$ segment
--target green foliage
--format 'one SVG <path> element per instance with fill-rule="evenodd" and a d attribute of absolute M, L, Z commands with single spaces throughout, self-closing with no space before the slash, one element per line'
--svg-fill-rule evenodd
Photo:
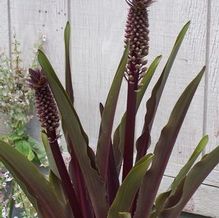
<path fill-rule="evenodd" d="M 152 154 L 147 154 L 147 149 L 150 144 L 150 133 L 162 93 L 178 51 L 189 27 L 189 22 L 185 25 L 177 37 L 176 42 L 159 79 L 153 88 L 151 96 L 147 103 L 147 112 L 145 116 L 145 123 L 141 137 L 136 141 L 137 151 L 136 163 L 122 181 L 119 180 L 121 164 L 124 159 L 123 153 L 125 145 L 125 123 L 128 119 L 125 112 L 114 134 L 112 130 L 118 97 L 128 58 L 129 47 L 126 47 L 110 89 L 105 105 L 100 104 L 101 122 L 96 157 L 89 145 L 88 137 L 83 128 L 73 104 L 74 100 L 72 84 L 68 82 L 71 77 L 69 50 L 70 27 L 68 22 L 65 31 L 65 37 L 66 79 L 66 88 L 63 87 L 46 55 L 40 50 L 38 56 L 39 62 L 44 72 L 59 109 L 67 145 L 71 158 L 69 173 L 71 178 L 61 176 L 60 165 L 65 171 L 65 164 L 61 165 L 64 158 L 55 156 L 59 151 L 54 152 L 54 143 L 57 143 L 57 138 L 47 138 L 48 130 L 43 130 L 42 137 L 49 163 L 49 177 L 42 174 L 31 161 L 34 157 L 28 148 L 27 142 L 19 142 L 13 147 L 1 141 L 0 152 L 0 159 L 16 179 L 35 208 L 40 217 L 62 218 L 72 218 L 77 216 L 72 205 L 72 200 L 66 192 L 67 188 L 64 184 L 69 181 L 72 189 L 71 194 L 77 196 L 77 199 L 73 199 L 77 206 L 82 218 L 118 218 L 123 217 L 132 218 L 175 218 L 179 216 L 185 205 L 210 172 L 219 162 L 219 147 L 212 151 L 195 164 L 197 159 L 207 144 L 208 136 L 203 137 L 197 147 L 168 190 L 158 196 L 158 190 L 182 124 L 197 88 L 205 71 L 205 66 L 200 72 L 187 86 L 177 101 L 170 115 L 168 123 L 164 127 Z M 138 108 L 161 58 L 159 55 L 153 62 L 143 77 L 137 91 L 135 109 L 132 115 L 136 116 Z M 17 150 L 22 151 L 25 155 L 21 155 Z"/>
<path fill-rule="evenodd" d="M 31 162 L 20 153 L 7 144 L 1 141 L 0 152 L 0 158 L 8 170 L 10 171 L 33 205 L 38 212 L 41 217 L 47 217 L 56 218 L 58 213 L 60 217 L 67 218 L 65 209 L 64 211 L 65 206 L 64 202 L 59 202 L 56 197 L 56 191 L 46 178 L 32 162 Z"/>
<path fill-rule="evenodd" d="M 136 163 L 136 164 L 129 173 L 123 182 L 118 190 L 117 194 L 114 201 L 109 210 L 108 214 L 108 218 L 113 218 L 117 216 L 120 212 L 127 211 L 128 211 L 130 207 L 131 209 L 132 203 L 139 188 L 146 172 L 148 169 L 151 163 L 153 158 L 153 154 L 148 154 Z"/>
<path fill-rule="evenodd" d="M 30 119 L 31 117 L 31 103 L 33 96 L 32 91 L 27 87 L 26 80 L 28 78 L 28 74 L 17 65 L 15 69 L 11 69 L 9 61 L 3 54 L 0 57 L 0 111 L 8 115 L 7 124 L 11 130 L 19 133 L 17 129 L 22 130 Z"/>
<path fill-rule="evenodd" d="M 12 57 L 10 60 L 3 52 L 0 56 L 0 112 L 6 114 L 7 119 L 6 119 L 5 123 L 9 130 L 9 133 L 0 137 L 0 139 L 8 144 L 17 150 L 29 160 L 39 165 L 46 166 L 47 162 L 45 152 L 36 140 L 30 137 L 26 132 L 26 127 L 29 121 L 31 120 L 33 112 L 33 100 L 34 98 L 33 91 L 28 87 L 27 80 L 29 76 L 27 70 L 23 67 L 20 49 L 20 44 L 14 35 L 12 46 Z M 1 185 L 0 190 L 2 197 L 1 201 L 2 205 L 0 212 L 4 218 L 7 216 L 11 217 L 12 213 L 15 208 L 22 210 L 22 217 L 37 217 L 36 212 L 34 208 L 31 204 L 28 199 L 19 186 L 2 164 L 1 163 L 0 168 L 2 175 L 0 178 L 0 183 Z M 37 59 L 36 60 L 38 48 L 42 46 L 42 40 L 39 40 L 34 47 L 34 58 L 31 66 L 35 67 L 39 66 Z"/>
<path fill-rule="evenodd" d="M 4 198 L 2 200 L 3 210 L 1 210 L 1 214 L 7 214 L 11 212 L 15 209 L 21 209 L 22 217 L 37 217 L 36 211 L 20 187 L 9 172 L 5 168 L 1 163 L 0 170 L 2 174 L 0 178 L 0 192 Z M 35 140 L 28 136 L 24 137 L 25 136 L 20 136 L 13 134 L 1 137 L 1 141 L 7 142 L 8 146 L 12 147 L 21 153 L 25 157 L 30 161 L 42 166 L 46 166 L 47 162 L 44 150 L 41 149 L 38 144 Z"/>

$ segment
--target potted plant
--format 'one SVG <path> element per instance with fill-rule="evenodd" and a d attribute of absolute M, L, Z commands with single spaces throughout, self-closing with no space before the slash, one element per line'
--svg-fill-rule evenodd
<path fill-rule="evenodd" d="M 150 133 L 162 93 L 176 56 L 190 24 L 190 21 L 184 26 L 178 36 L 165 66 L 146 104 L 147 110 L 142 134 L 135 142 L 134 135 L 136 114 L 145 92 L 161 59 L 159 55 L 148 68 L 146 57 L 148 53 L 148 8 L 153 0 L 126 0 L 130 7 L 127 20 L 125 42 L 125 50 L 114 78 L 105 103 L 99 107 L 101 119 L 96 153 L 90 148 L 88 137 L 83 128 L 74 106 L 74 95 L 72 85 L 69 48 L 70 32 L 70 24 L 67 23 L 64 36 L 65 40 L 65 69 L 66 83 L 63 87 L 47 57 L 42 50 L 39 50 L 38 59 L 42 69 L 29 69 L 30 75 L 29 84 L 35 90 L 36 106 L 42 129 L 42 138 L 49 162 L 50 174 L 45 176 L 29 161 L 14 149 L 2 141 L 0 148 L 0 159 L 15 177 L 36 209 L 40 217 L 61 218 L 121 218 L 152 218 L 159 217 L 174 218 L 179 216 L 186 204 L 199 186 L 219 161 L 219 146 L 195 163 L 208 141 L 208 137 L 204 136 L 200 141 L 189 159 L 177 176 L 167 191 L 158 195 L 158 189 L 178 134 L 192 99 L 204 73 L 205 66 L 185 89 L 174 106 L 168 122 L 163 128 L 153 153 L 147 151 L 150 144 Z M 113 135 L 113 122 L 118 98 L 123 78 L 127 80 L 128 87 L 127 102 L 127 109 L 121 120 Z M 60 119 L 71 160 L 67 169 L 64 161 L 58 143 Z M 133 156 L 134 144 L 138 152 L 134 161 Z"/>

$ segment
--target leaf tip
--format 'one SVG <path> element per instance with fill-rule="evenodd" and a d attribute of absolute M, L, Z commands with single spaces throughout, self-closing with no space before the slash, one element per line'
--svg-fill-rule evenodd
<path fill-rule="evenodd" d="M 162 58 L 162 55 L 161 55 L 157 56 L 157 58 L 158 61 L 159 63 Z"/>

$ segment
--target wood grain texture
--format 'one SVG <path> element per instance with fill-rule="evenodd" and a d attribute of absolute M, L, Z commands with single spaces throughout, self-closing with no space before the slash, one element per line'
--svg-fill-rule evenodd
<path fill-rule="evenodd" d="M 5 52 L 9 55 L 9 22 L 8 5 L 8 1 L 6 0 L 0 0 L 0 53 Z"/>
<path fill-rule="evenodd" d="M 24 66 L 29 65 L 32 60 L 34 43 L 43 35 L 46 39 L 44 47 L 62 82 L 64 82 L 64 49 L 63 32 L 66 21 L 70 18 L 72 30 L 71 47 L 71 57 L 73 83 L 75 94 L 75 104 L 83 125 L 90 138 L 90 144 L 95 148 L 99 130 L 100 116 L 98 109 L 99 102 L 105 103 L 105 99 L 121 56 L 123 51 L 124 28 L 127 14 L 127 5 L 124 0 L 113 0 L 109 1 L 97 0 L 90 1 L 86 0 L 49 0 L 45 1 L 41 0 L 36 1 L 32 0 L 27 1 L 23 0 L 0 0 L 0 48 L 9 51 L 9 41 L 14 33 L 21 44 L 23 54 Z M 161 64 L 143 101 L 138 113 L 136 137 L 140 135 L 144 119 L 146 99 L 150 96 L 150 92 L 158 77 L 169 55 L 178 32 L 187 21 L 191 19 L 191 27 L 183 43 L 172 70 L 162 97 L 152 132 L 152 149 L 159 137 L 161 129 L 167 122 L 171 110 L 185 87 L 207 62 L 207 80 L 203 80 L 193 100 L 174 149 L 166 175 L 174 177 L 187 160 L 202 136 L 203 130 L 210 135 L 210 145 L 206 151 L 212 150 L 219 143 L 219 78 L 218 74 L 219 64 L 218 52 L 219 48 L 219 0 L 161 0 L 155 2 L 149 10 L 150 20 L 150 43 L 149 64 L 157 56 L 162 54 L 163 58 Z M 219 217 L 219 202 L 218 198 L 219 182 L 219 168 L 216 168 L 204 183 L 188 206 L 189 210 L 197 213 Z M 126 84 L 124 80 L 117 110 L 116 123 L 118 123 L 126 105 Z M 10 1 L 10 26 L 7 6 Z M 208 10 L 209 2 L 211 2 L 210 15 Z M 209 26 L 207 26 L 207 19 L 210 19 Z"/>
<path fill-rule="evenodd" d="M 118 65 L 123 51 L 123 30 L 127 13 L 125 0 L 118 3 L 117 0 L 106 1 L 96 0 L 94 1 L 85 0 L 81 1 L 71 1 L 72 47 L 72 66 L 73 84 L 75 92 L 75 98 L 76 108 L 79 114 L 84 127 L 90 137 L 91 146 L 95 147 L 98 135 L 100 119 L 99 106 L 99 102 L 105 103 L 106 96 Z M 126 95 L 125 97 L 124 90 L 126 87 L 126 83 L 124 83 L 123 90 L 120 100 L 120 106 L 117 111 L 120 117 L 124 110 Z"/>
<path fill-rule="evenodd" d="M 16 34 L 16 37 L 21 44 L 22 51 L 23 53 L 24 65 L 27 66 L 31 64 L 33 56 L 33 49 L 34 45 L 41 37 L 45 38 L 44 48 L 62 81 L 64 81 L 64 48 L 63 33 L 65 25 L 67 20 L 68 14 L 68 0 L 49 0 L 45 1 L 41 0 L 37 1 L 31 0 L 27 1 L 23 0 L 18 1 L 14 0 L 11 0 L 11 20 L 12 34 Z"/>
<path fill-rule="evenodd" d="M 209 85 L 206 88 L 207 95 L 206 102 L 206 131 L 209 135 L 210 141 L 208 148 L 206 151 L 207 152 L 212 149 L 219 145 L 219 58 L 218 54 L 219 50 L 219 12 L 219 2 L 216 0 L 212 0 L 210 6 L 211 14 L 209 25 L 210 23 L 209 30 L 209 50 L 208 76 L 207 80 Z M 208 178 L 209 182 L 215 183 L 219 184 L 219 165 Z"/>
<path fill-rule="evenodd" d="M 9 40 L 10 42 L 9 35 L 9 22 L 8 5 L 8 1 L 6 0 L 0 0 L 0 54 L 4 53 L 5 54 L 9 56 Z M 4 122 L 7 116 L 3 114 L 0 113 L 0 135 L 8 133 L 9 129 L 6 126 Z"/>
<path fill-rule="evenodd" d="M 198 190 L 192 197 L 184 209 L 184 211 L 195 214 L 197 214 L 205 216 L 214 218 L 218 218 L 219 216 L 219 209 L 218 205 L 219 199 L 219 190 L 218 188 L 205 185 L 201 185 Z M 160 193 L 166 191 L 174 179 L 169 177 L 164 177 L 159 191 Z"/>

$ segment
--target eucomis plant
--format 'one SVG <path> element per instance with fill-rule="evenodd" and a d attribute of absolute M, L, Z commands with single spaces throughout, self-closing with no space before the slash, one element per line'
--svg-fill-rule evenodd
<path fill-rule="evenodd" d="M 39 216 L 43 218 L 155 218 L 175 218 L 179 216 L 188 201 L 207 176 L 219 162 L 219 146 L 198 161 L 197 160 L 202 153 L 208 141 L 208 137 L 204 136 L 200 141 L 188 161 L 177 175 L 167 191 L 158 195 L 158 190 L 180 129 L 194 95 L 204 73 L 204 67 L 185 89 L 177 101 L 170 115 L 168 122 L 163 128 L 152 154 L 147 152 L 150 145 L 151 131 L 157 110 L 166 82 L 179 49 L 189 27 L 190 22 L 184 26 L 178 36 L 168 59 L 158 80 L 154 86 L 150 96 L 146 103 L 146 111 L 142 133 L 135 141 L 135 118 L 144 95 L 161 59 L 161 56 L 156 57 L 150 65 L 147 64 L 147 57 L 149 49 L 149 36 L 148 8 L 153 0 L 127 0 L 129 7 L 127 22 L 125 30 L 125 50 L 120 62 L 104 105 L 99 105 L 101 120 L 96 152 L 91 149 L 87 135 L 81 123 L 74 106 L 74 95 L 72 85 L 69 48 L 70 34 L 70 26 L 67 22 L 64 35 L 65 43 L 65 69 L 66 83 L 64 88 L 44 52 L 39 49 L 38 60 L 42 69 L 30 69 L 30 78 L 28 82 L 35 92 L 37 113 L 42 127 L 42 137 L 49 163 L 49 174 L 42 174 L 37 167 L 16 150 L 5 143 L 0 141 L 0 159 L 12 174 L 20 185 L 35 208 Z M 120 123 L 113 134 L 114 117 L 121 85 L 124 78 L 127 82 L 127 107 L 126 112 L 122 114 Z M 68 150 L 72 160 L 66 168 L 59 146 L 57 133 L 61 123 L 63 129 Z M 133 153 L 136 146 L 136 155 Z"/>

